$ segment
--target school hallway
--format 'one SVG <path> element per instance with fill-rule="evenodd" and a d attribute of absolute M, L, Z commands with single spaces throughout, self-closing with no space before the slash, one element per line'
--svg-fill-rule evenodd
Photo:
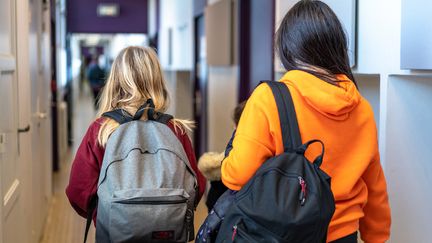
<path fill-rule="evenodd" d="M 223 153 L 237 125 L 233 122 L 235 106 L 248 99 L 261 80 L 280 80 L 286 73 L 275 40 L 275 34 L 286 14 L 299 0 L 135 0 L 113 1 L 87 0 L 0 0 L 0 243 L 70 243 L 83 242 L 86 220 L 77 214 L 64 192 L 68 184 L 73 160 L 84 135 L 92 122 L 97 118 L 94 98 L 103 88 L 116 58 L 124 48 L 131 46 L 144 47 L 155 51 L 170 97 L 167 112 L 176 118 L 193 121 L 195 126 L 188 133 L 197 160 L 208 151 L 217 154 Z M 427 0 L 384 0 L 380 1 L 334 0 L 321 0 L 334 11 L 347 38 L 347 51 L 345 57 L 361 94 L 369 103 L 375 117 L 369 119 L 376 129 L 377 139 L 370 140 L 379 149 L 379 159 L 386 182 L 391 215 L 390 243 L 430 243 L 432 184 L 431 143 L 432 125 L 432 33 L 430 15 L 432 2 Z M 195 234 L 207 216 L 206 197 L 208 187 L 195 212 Z M 92 224 L 87 242 L 95 243 L 95 230 Z M 365 146 L 354 139 L 345 150 Z M 335 148 L 326 148 L 331 154 Z"/>

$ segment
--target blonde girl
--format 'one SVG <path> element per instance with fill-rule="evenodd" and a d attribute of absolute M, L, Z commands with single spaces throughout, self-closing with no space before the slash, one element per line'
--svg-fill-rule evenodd
<path fill-rule="evenodd" d="M 153 49 L 144 47 L 127 47 L 120 52 L 114 61 L 106 85 L 101 94 L 100 107 L 97 118 L 89 127 L 79 147 L 72 165 L 69 184 L 66 189 L 66 194 L 72 206 L 80 216 L 87 217 L 89 206 L 97 191 L 98 180 L 107 141 L 111 134 L 115 131 L 119 124 L 113 120 L 108 118 L 102 117 L 102 114 L 116 109 L 122 109 L 131 114 L 135 114 L 140 107 L 150 99 L 154 102 L 155 112 L 166 112 L 169 105 L 169 96 L 166 85 L 156 53 Z M 192 167 L 198 177 L 198 181 L 199 193 L 198 198 L 200 199 L 204 191 L 206 181 L 197 168 L 195 155 L 189 138 L 185 132 L 190 126 L 190 122 L 177 119 L 173 119 L 167 124 L 175 134 L 183 146 Z M 94 223 L 95 221 L 97 209 L 93 216 Z M 141 119 L 146 120 L 148 116 L 144 115 Z"/>

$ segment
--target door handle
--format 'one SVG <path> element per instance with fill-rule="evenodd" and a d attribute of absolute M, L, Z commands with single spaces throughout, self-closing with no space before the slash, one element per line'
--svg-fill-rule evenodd
<path fill-rule="evenodd" d="M 37 111 L 34 115 L 34 117 L 41 119 L 47 119 L 48 117 L 48 113 L 38 112 Z"/>
<path fill-rule="evenodd" d="M 46 119 L 48 116 L 48 114 L 46 113 L 39 113 L 38 115 L 40 119 Z"/>
<path fill-rule="evenodd" d="M 18 133 L 25 133 L 30 131 L 30 125 L 28 125 L 24 128 L 20 128 L 18 129 Z"/>

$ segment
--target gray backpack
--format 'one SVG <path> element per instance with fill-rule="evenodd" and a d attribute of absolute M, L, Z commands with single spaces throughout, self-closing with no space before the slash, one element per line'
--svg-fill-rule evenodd
<path fill-rule="evenodd" d="M 197 180 L 182 145 L 176 136 L 166 124 L 173 118 L 168 115 L 155 112 L 153 103 L 150 99 L 133 116 L 120 109 L 105 113 L 103 116 L 111 118 L 120 123 L 119 127 L 114 131 L 108 140 L 99 177 L 97 196 L 96 242 L 100 243 L 135 242 L 186 242 L 194 239 L 194 227 L 193 223 L 197 194 Z M 150 119 L 146 121 L 139 120 L 146 110 Z M 89 219 L 84 240 L 86 240 L 89 223 Z"/>

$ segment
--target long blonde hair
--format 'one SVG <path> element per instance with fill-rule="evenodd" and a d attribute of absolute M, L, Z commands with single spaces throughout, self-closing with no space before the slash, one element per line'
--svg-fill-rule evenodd
<path fill-rule="evenodd" d="M 103 113 L 117 109 L 122 109 L 131 114 L 135 114 L 139 107 L 145 103 L 149 99 L 153 100 L 155 107 L 155 111 L 164 113 L 168 109 L 169 103 L 169 96 L 159 62 L 156 54 L 153 48 L 132 46 L 124 49 L 120 52 L 114 61 L 107 81 L 101 95 L 99 106 L 98 117 L 101 117 Z M 111 119 L 105 119 L 102 124 L 98 134 L 98 143 L 104 147 L 109 137 L 120 124 Z M 183 128 L 191 130 L 192 122 L 184 120 L 172 119 L 176 129 L 179 128 L 184 132 Z M 145 115 L 141 119 L 148 119 Z"/>

